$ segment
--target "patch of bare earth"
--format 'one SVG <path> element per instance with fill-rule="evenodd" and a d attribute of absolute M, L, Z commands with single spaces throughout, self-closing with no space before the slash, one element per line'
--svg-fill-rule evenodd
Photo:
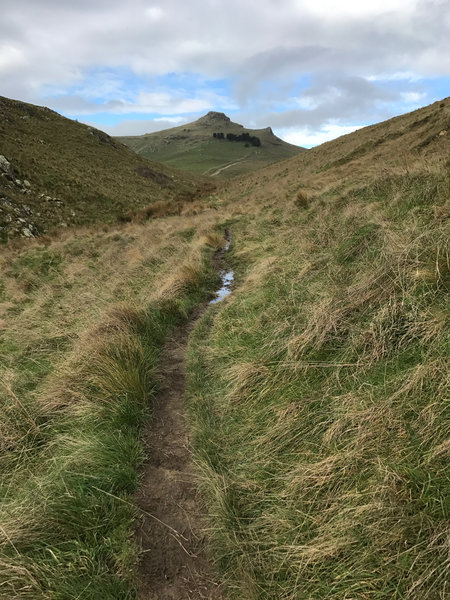
<path fill-rule="evenodd" d="M 196 471 L 193 462 L 185 410 L 185 352 L 190 331 L 203 308 L 198 310 L 186 325 L 179 328 L 165 346 L 160 364 L 163 386 L 155 405 L 153 417 L 146 430 L 144 440 L 147 448 L 148 460 L 145 466 L 142 485 L 137 498 L 143 516 L 137 526 L 136 536 L 142 550 L 138 571 L 139 586 L 138 595 L 139 600 L 198 600 L 203 599 L 218 600 L 222 598 L 208 555 L 204 516 L 205 508 L 196 489 Z"/>

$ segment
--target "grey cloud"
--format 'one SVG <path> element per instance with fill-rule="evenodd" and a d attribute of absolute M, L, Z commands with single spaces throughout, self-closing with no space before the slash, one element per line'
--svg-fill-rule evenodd
<path fill-rule="evenodd" d="M 80 0 L 76 3 L 57 0 L 17 0 L 8 6 L 0 24 L 0 93 L 40 104 L 46 103 L 67 114 L 88 114 L 99 110 L 120 113 L 128 106 L 123 97 L 130 101 L 122 86 L 119 91 L 110 90 L 103 105 L 94 104 L 81 84 L 88 71 L 93 68 L 122 69 L 147 79 L 142 92 L 152 92 L 152 77 L 171 72 L 200 74 L 206 78 L 228 79 L 231 83 L 230 105 L 234 99 L 241 107 L 241 111 L 259 125 L 304 124 L 314 128 L 331 119 L 373 119 L 389 112 L 389 105 L 398 101 L 399 96 L 366 79 L 370 76 L 383 76 L 398 71 L 411 71 L 424 76 L 450 75 L 450 25 L 447 0 L 418 0 L 412 10 L 402 14 L 387 10 L 374 17 L 361 12 L 343 19 L 338 9 L 325 15 L 318 15 L 295 0 L 226 0 L 166 0 L 149 4 L 148 0 Z M 300 78 L 307 75 L 312 83 L 300 98 L 311 100 L 312 109 L 297 108 L 295 94 Z M 45 97 L 49 89 L 60 90 L 51 101 Z M 13 52 L 15 62 L 9 61 L 7 52 Z M 177 105 L 176 100 L 170 108 L 173 115 Z M 284 105 L 285 111 L 280 113 L 277 103 Z M 129 127 L 138 128 L 137 122 L 132 121 Z M 2 45 L 6 48 L 2 63 Z"/>
<path fill-rule="evenodd" d="M 330 76 L 314 82 L 307 90 L 302 93 L 302 97 L 310 99 L 314 103 L 314 107 L 310 109 L 297 108 L 278 112 L 270 112 L 260 115 L 254 121 L 254 127 L 264 127 L 270 124 L 274 128 L 300 128 L 319 129 L 331 119 L 335 122 L 344 125 L 350 122 L 357 123 L 371 122 L 392 116 L 389 107 L 393 101 L 398 100 L 398 96 L 392 92 L 382 89 L 362 78 L 354 77 L 336 77 Z M 245 120 L 251 116 L 241 112 L 240 118 Z"/>
<path fill-rule="evenodd" d="M 193 115 L 188 115 L 182 120 L 174 122 L 174 121 L 163 119 L 157 121 L 153 120 L 135 120 L 137 121 L 126 120 L 111 126 L 103 126 L 102 129 L 113 136 L 125 136 L 140 135 L 171 128 L 190 122 L 197 117 Z M 92 125 L 92 123 L 86 123 Z"/>

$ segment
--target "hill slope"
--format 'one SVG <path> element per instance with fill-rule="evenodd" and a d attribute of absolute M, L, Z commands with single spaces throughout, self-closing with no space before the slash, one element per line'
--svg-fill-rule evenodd
<path fill-rule="evenodd" d="M 450 512 L 448 378 L 450 261 L 449 235 L 450 199 L 449 145 L 450 99 L 338 139 L 292 159 L 232 182 L 221 198 L 233 212 L 233 263 L 236 273 L 236 289 L 224 305 L 206 315 L 191 342 L 189 371 L 191 384 L 190 402 L 198 461 L 201 466 L 218 561 L 231 598 L 364 600 L 439 600 L 448 597 Z"/>
<path fill-rule="evenodd" d="M 211 201 L 199 204 L 199 214 L 126 224 L 115 230 L 66 230 L 52 240 L 41 237 L 3 248 L 0 259 L 0 364 L 2 525 L 0 529 L 0 598 L 21 600 L 59 598 L 123 600 L 135 597 L 135 566 L 139 550 L 131 535 L 141 461 L 155 448 L 138 442 L 156 388 L 163 386 L 159 358 L 165 339 L 209 293 L 217 282 L 209 264 L 212 248 L 222 245 L 225 226 L 233 231 L 228 259 L 235 272 L 235 287 L 226 300 L 210 306 L 192 336 L 188 353 L 189 416 L 217 559 L 228 598 L 272 600 L 442 600 L 448 596 L 449 509 L 448 294 L 450 284 L 449 217 L 449 99 L 330 142 L 307 153 L 227 183 Z M 159 522 L 180 540 L 171 522 Z"/>
<path fill-rule="evenodd" d="M 120 215 L 149 204 L 156 200 L 169 200 L 182 195 L 192 196 L 204 185 L 199 179 L 152 162 L 137 155 L 101 131 L 65 118 L 48 109 L 0 97 L 0 233 L 3 239 L 8 235 L 32 236 L 59 225 L 78 225 L 98 221 L 115 222 Z"/>
<path fill-rule="evenodd" d="M 270 127 L 259 130 L 251 130 L 231 121 L 224 113 L 211 112 L 194 122 L 154 133 L 137 136 L 128 136 L 116 138 L 143 156 L 166 163 L 174 167 L 214 177 L 219 176 L 229 178 L 239 174 L 247 173 L 267 165 L 293 156 L 305 150 L 287 143 L 274 135 Z M 226 135 L 242 136 L 242 141 L 230 141 Z M 224 134 L 218 137 L 213 134 Z"/>

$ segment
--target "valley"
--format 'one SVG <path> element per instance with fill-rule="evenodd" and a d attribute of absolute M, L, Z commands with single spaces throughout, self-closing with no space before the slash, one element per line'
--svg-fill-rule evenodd
<path fill-rule="evenodd" d="M 41 108 L 2 98 L 0 205 L 0 345 L 1 457 L 0 598 L 31 600 L 169 598 L 384 600 L 443 600 L 448 592 L 449 481 L 448 356 L 449 329 L 450 102 L 449 98 L 307 150 L 260 159 L 259 147 L 215 138 L 211 133 L 237 129 L 217 112 L 192 128 L 199 136 L 192 148 L 165 141 L 168 132 L 126 140 L 141 156 L 110 137 Z M 222 270 L 235 274 L 231 293 L 213 303 Z M 264 146 L 272 131 L 253 131 Z M 146 153 L 151 138 L 156 150 Z"/>

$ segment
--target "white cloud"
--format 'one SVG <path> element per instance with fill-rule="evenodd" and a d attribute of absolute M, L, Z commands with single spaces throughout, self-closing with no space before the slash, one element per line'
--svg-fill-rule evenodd
<path fill-rule="evenodd" d="M 167 118 L 158 118 L 150 120 L 125 120 L 113 125 L 100 127 L 105 131 L 112 136 L 125 136 L 140 135 L 171 128 L 191 121 L 191 117 L 169 117 Z M 86 124 L 98 127 L 95 123 L 85 121 Z"/>
<path fill-rule="evenodd" d="M 159 21 L 163 18 L 164 14 L 164 12 L 162 8 L 158 6 L 151 6 L 153 7 L 148 7 L 145 11 L 146 16 L 152 21 Z"/>
<path fill-rule="evenodd" d="M 10 44 L 2 44 L 0 47 L 0 73 L 7 75 L 6 74 L 20 67 L 25 64 L 26 60 L 24 52 L 15 46 Z"/>
<path fill-rule="evenodd" d="M 450 76 L 450 16 L 447 0 L 284 0 L 280 3 L 273 0 L 166 0 L 162 3 L 145 0 L 80 0 L 74 3 L 56 0 L 14 0 L 2 14 L 0 25 L 0 71 L 3 75 L 1 94 L 49 106 L 73 116 L 105 112 L 121 115 L 155 113 L 169 117 L 211 110 L 239 109 L 260 126 L 308 128 L 320 138 L 325 134 L 324 125 L 332 122 L 342 127 L 350 123 L 372 122 L 392 115 L 410 105 L 434 100 L 421 83 L 424 77 Z M 157 82 L 157 77 L 169 74 L 194 74 L 205 82 L 200 88 Z M 225 80 L 223 92 L 208 91 L 208 80 Z M 308 80 L 298 92 L 301 78 Z"/>
<path fill-rule="evenodd" d="M 372 82 L 383 81 L 405 81 L 414 82 L 420 80 L 420 76 L 410 71 L 406 71 L 392 72 L 386 71 L 388 72 L 382 72 L 375 75 L 371 75 L 367 76 L 367 80 Z"/>
<path fill-rule="evenodd" d="M 175 92 L 151 92 L 141 91 L 136 94 L 130 94 L 127 99 L 120 97 L 116 100 L 111 100 L 101 103 L 91 101 L 90 95 L 83 96 L 78 94 L 74 95 L 57 97 L 52 100 L 52 106 L 67 116 L 90 115 L 98 113 L 103 113 L 120 115 L 141 114 L 149 114 L 164 115 L 160 118 L 166 121 L 170 116 L 174 115 L 178 117 L 182 114 L 189 113 L 189 114 L 205 112 L 213 109 L 218 105 L 232 110 L 237 106 L 228 99 L 207 91 L 201 91 L 195 96 L 191 97 Z"/>
<path fill-rule="evenodd" d="M 417 5 L 417 1 L 413 0 L 341 0 L 339 3 L 334 0 L 296 0 L 295 4 L 298 11 L 303 12 L 306 10 L 323 18 L 327 18 L 331 20 L 335 20 L 339 18 L 358 17 L 367 17 L 392 12 L 411 13 Z"/>
<path fill-rule="evenodd" d="M 312 131 L 305 128 L 294 130 L 280 130 L 276 131 L 276 135 L 287 142 L 296 145 L 308 148 L 314 147 L 343 135 L 353 132 L 365 126 L 363 125 L 357 125 L 345 126 L 333 124 L 327 124 L 317 131 Z"/>
<path fill-rule="evenodd" d="M 176 125 L 181 124 L 186 122 L 186 118 L 181 116 L 176 116 L 178 117 L 160 117 L 153 119 L 153 122 L 158 123 L 170 123 Z"/>
<path fill-rule="evenodd" d="M 405 103 L 412 104 L 416 104 L 424 99 L 426 95 L 424 93 L 418 92 L 402 92 L 401 97 Z"/>

